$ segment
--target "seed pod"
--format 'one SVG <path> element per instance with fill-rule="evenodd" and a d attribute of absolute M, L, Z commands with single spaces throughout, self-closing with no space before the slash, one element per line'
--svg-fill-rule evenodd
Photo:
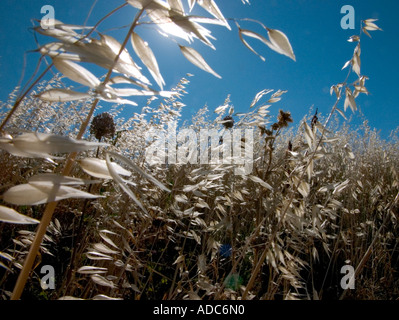
<path fill-rule="evenodd" d="M 95 135 L 95 136 L 100 142 L 103 137 L 113 137 L 115 133 L 115 124 L 112 115 L 106 112 L 104 112 L 94 117 L 90 127 L 90 133 Z"/>

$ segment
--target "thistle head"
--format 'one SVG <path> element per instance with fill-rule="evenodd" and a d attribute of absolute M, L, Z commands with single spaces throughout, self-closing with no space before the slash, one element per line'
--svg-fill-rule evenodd
<path fill-rule="evenodd" d="M 104 137 L 113 137 L 115 133 L 115 125 L 113 117 L 109 113 L 105 112 L 94 117 L 90 127 L 90 133 L 94 135 L 99 141 Z"/>
<path fill-rule="evenodd" d="M 277 117 L 278 123 L 277 123 L 280 128 L 288 127 L 288 123 L 292 123 L 293 121 L 292 117 L 290 112 L 285 112 L 281 110 L 279 110 L 279 114 Z"/>

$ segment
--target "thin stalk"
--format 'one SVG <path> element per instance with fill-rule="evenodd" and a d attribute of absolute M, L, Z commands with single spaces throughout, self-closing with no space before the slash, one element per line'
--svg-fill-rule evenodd
<path fill-rule="evenodd" d="M 94 0 L 94 1 L 90 9 L 85 21 L 84 21 L 83 25 L 85 28 L 91 15 L 98 1 L 99 0 Z M 82 36 L 84 32 L 84 29 L 82 29 Z"/>
<path fill-rule="evenodd" d="M 127 3 L 123 3 L 123 4 L 119 6 L 111 11 L 97 22 L 89 32 L 77 41 L 80 41 L 90 36 L 96 29 L 101 23 L 113 14 L 122 8 L 127 5 Z M 87 20 L 85 23 L 86 24 Z"/>
<path fill-rule="evenodd" d="M 10 300 L 16 300 L 20 299 L 22 293 L 32 268 L 35 259 L 38 253 L 42 241 L 57 205 L 57 202 L 52 202 L 47 205 L 31 246 L 23 267 L 20 273 L 12 295 Z M 138 22 L 139 19 L 144 11 L 142 8 L 136 16 L 121 47 L 117 56 L 116 56 L 113 64 L 109 70 L 103 84 L 104 86 L 109 80 L 113 70 L 131 35 Z M 87 117 L 81 127 L 76 139 L 78 140 L 82 138 L 87 128 L 100 99 L 96 98 L 94 101 Z M 76 152 L 70 154 L 67 160 L 62 174 L 67 176 L 70 172 L 77 154 Z"/>

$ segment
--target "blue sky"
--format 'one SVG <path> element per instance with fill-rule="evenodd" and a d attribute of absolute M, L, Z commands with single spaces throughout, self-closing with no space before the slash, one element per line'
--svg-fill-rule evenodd
<path fill-rule="evenodd" d="M 352 34 L 357 34 L 361 19 L 373 18 L 378 19 L 377 23 L 384 31 L 371 33 L 373 38 L 362 37 L 362 73 L 370 78 L 365 84 L 371 95 L 361 95 L 357 101 L 370 126 L 381 130 L 381 135 L 385 137 L 398 126 L 398 110 L 396 76 L 399 70 L 398 54 L 399 50 L 399 28 L 397 21 L 399 2 L 390 0 L 354 0 L 350 1 L 324 0 L 252 0 L 250 5 L 243 5 L 241 0 L 220 0 L 216 2 L 226 18 L 252 18 L 260 21 L 270 28 L 281 30 L 288 36 L 296 56 L 296 62 L 274 52 L 256 40 L 250 42 L 256 50 L 266 58 L 265 63 L 252 53 L 240 42 L 236 26 L 230 21 L 231 31 L 219 26 L 207 25 L 217 39 L 214 43 L 216 51 L 195 40 L 194 46 L 204 57 L 208 63 L 223 79 L 218 79 L 190 64 L 181 54 L 175 43 L 161 36 L 149 26 L 141 26 L 136 31 L 148 41 L 157 58 L 166 84 L 165 89 L 170 89 L 188 72 L 194 74 L 183 101 L 187 106 L 183 114 L 187 119 L 206 103 L 211 110 L 222 104 L 229 93 L 236 112 L 246 112 L 255 94 L 265 88 L 288 90 L 281 101 L 271 107 L 272 114 L 277 114 L 278 109 L 291 110 L 295 123 L 299 122 L 313 104 L 323 116 L 328 113 L 335 100 L 329 93 L 330 86 L 344 80 L 348 71 L 340 71 L 345 62 L 350 59 L 355 45 L 346 41 Z M 3 0 L 0 23 L 0 100 L 5 101 L 8 95 L 18 83 L 23 69 L 24 52 L 37 48 L 33 34 L 29 29 L 32 25 L 31 19 L 39 19 L 43 16 L 40 12 L 43 5 L 52 5 L 55 10 L 55 18 L 69 24 L 83 24 L 93 3 L 91 0 Z M 126 29 L 116 30 L 113 28 L 128 25 L 132 21 L 135 12 L 134 8 L 125 8 L 103 23 L 98 29 L 122 41 Z M 123 0 L 98 0 L 87 25 L 92 25 L 112 9 L 123 3 Z M 355 8 L 356 30 L 343 30 L 339 24 L 343 16 L 340 12 L 342 5 L 351 5 Z M 28 53 L 24 81 L 29 78 L 39 57 L 38 53 Z M 241 22 L 241 27 L 259 32 L 263 32 L 255 23 Z M 359 123 L 364 119 L 354 114 L 353 126 Z M 42 44 L 46 39 L 39 37 Z M 199 9 L 196 13 L 205 13 Z M 347 116 L 352 115 L 348 109 Z M 181 44 L 187 45 L 182 39 Z M 129 46 L 133 58 L 134 54 Z"/>

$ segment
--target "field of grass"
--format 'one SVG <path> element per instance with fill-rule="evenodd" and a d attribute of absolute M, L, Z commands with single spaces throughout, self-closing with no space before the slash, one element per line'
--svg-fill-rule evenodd
<path fill-rule="evenodd" d="M 0 174 L 1 209 L 0 222 L 0 299 L 51 300 L 63 298 L 98 299 L 201 299 L 212 300 L 263 299 L 270 300 L 293 299 L 399 299 L 398 209 L 399 205 L 399 143 L 397 131 L 384 141 L 367 123 L 353 129 L 345 120 L 345 114 L 356 111 L 356 96 L 367 93 L 365 78 L 360 72 L 360 39 L 353 38 L 355 50 L 347 66 L 349 75 L 358 76 L 354 83 L 343 82 L 330 89 L 338 99 L 327 116 L 312 110 L 295 126 L 289 110 L 280 110 L 276 118 L 269 116 L 269 108 L 279 108 L 285 91 L 260 91 L 246 114 L 236 114 L 228 97 L 223 105 L 214 110 L 204 107 L 177 129 L 198 133 L 205 129 L 216 129 L 220 136 L 241 129 L 240 150 L 251 147 L 251 171 L 243 175 L 237 174 L 235 162 L 203 163 L 148 163 L 148 149 L 153 141 L 147 134 L 156 131 L 166 136 L 170 125 L 181 118 L 185 89 L 190 86 L 190 75 L 181 79 L 176 88 L 159 99 L 142 106 L 129 118 L 122 117 L 120 104 L 105 113 L 99 114 L 97 107 L 100 99 L 115 102 L 124 95 L 114 87 L 107 92 L 100 83 L 128 82 L 144 91 L 152 91 L 145 84 L 128 77 L 110 78 L 113 73 L 128 73 L 129 62 L 125 55 L 123 63 L 115 63 L 127 41 L 135 41 L 138 54 L 158 82 L 162 82 L 149 53 L 140 40 L 131 36 L 143 10 L 138 7 L 138 15 L 119 51 L 105 59 L 74 49 L 67 39 L 69 32 L 57 35 L 57 40 L 73 53 L 81 54 L 110 70 L 103 80 L 95 79 L 76 63 L 64 57 L 49 55 L 60 73 L 49 80 L 38 81 L 24 94 L 15 92 L 1 105 Z M 268 36 L 273 50 L 296 59 L 284 33 L 269 30 Z M 62 82 L 61 74 L 91 88 L 83 98 Z M 51 266 L 55 272 L 53 289 L 43 288 L 43 266 Z M 181 49 L 188 59 L 210 73 L 203 61 L 188 49 Z M 218 143 L 205 143 L 209 154 L 222 155 L 221 136 Z M 362 33 L 378 30 L 373 21 L 364 20 Z M 191 141 L 178 147 L 197 151 L 196 141 Z M 245 129 L 251 129 L 253 142 L 244 135 Z M 353 279 L 348 278 L 344 266 L 353 271 Z M 221 24 L 224 18 L 216 14 Z M 98 46 L 106 52 L 104 43 Z"/>

